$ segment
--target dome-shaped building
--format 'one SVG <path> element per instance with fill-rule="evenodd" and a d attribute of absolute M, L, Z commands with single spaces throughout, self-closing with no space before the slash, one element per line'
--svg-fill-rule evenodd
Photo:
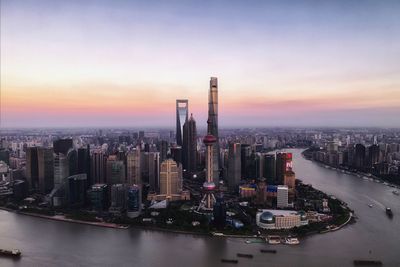
<path fill-rule="evenodd" d="M 273 213 L 272 213 L 268 211 L 265 211 L 257 213 L 256 218 L 257 225 L 262 228 L 267 229 L 274 229 L 275 227 L 275 219 Z"/>
<path fill-rule="evenodd" d="M 260 222 L 268 224 L 274 223 L 274 215 L 270 212 L 267 211 L 263 212 L 260 216 Z"/>

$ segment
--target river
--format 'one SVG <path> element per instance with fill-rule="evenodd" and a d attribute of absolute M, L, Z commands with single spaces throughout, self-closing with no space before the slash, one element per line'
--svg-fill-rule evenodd
<path fill-rule="evenodd" d="M 258 249 L 272 246 L 264 244 L 245 244 L 243 239 L 227 238 L 217 238 L 132 229 L 124 230 L 104 228 L 49 220 L 0 211 L 0 248 L 18 248 L 24 253 L 20 260 L 0 258 L 0 266 L 188 266 L 192 267 L 221 266 L 220 258 L 236 258 L 236 253 L 250 253 L 255 255 L 253 259 L 239 258 L 239 264 L 222 264 L 228 266 L 352 266 L 353 259 L 377 259 L 383 261 L 384 266 L 400 266 L 400 196 L 392 195 L 392 188 L 384 185 L 326 168 L 303 158 L 300 149 L 293 149 L 294 165 L 296 177 L 329 194 L 334 195 L 349 204 L 358 218 L 357 223 L 349 225 L 338 231 L 312 236 L 301 240 L 301 244 L 297 246 L 278 245 L 273 247 L 278 250 L 278 254 L 261 254 Z M 385 213 L 385 206 L 391 207 L 395 218 L 389 219 Z M 369 209 L 368 204 L 374 204 Z"/>

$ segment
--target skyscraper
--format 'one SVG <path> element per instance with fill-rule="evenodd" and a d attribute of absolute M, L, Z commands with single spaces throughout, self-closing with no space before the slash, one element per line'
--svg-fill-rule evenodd
<path fill-rule="evenodd" d="M 282 152 L 276 154 L 276 179 L 277 179 L 276 183 L 279 184 L 283 184 L 284 180 L 284 176 L 286 172 L 292 169 L 292 153 L 288 153 Z"/>
<path fill-rule="evenodd" d="M 275 183 L 276 177 L 276 168 L 275 155 L 273 154 L 268 154 L 264 155 L 264 177 L 266 178 L 267 182 L 267 184 L 271 184 Z"/>
<path fill-rule="evenodd" d="M 152 191 L 157 191 L 159 184 L 158 173 L 159 175 L 159 153 L 157 152 L 146 152 L 142 155 L 143 159 L 143 165 L 141 169 L 142 171 L 142 180 L 147 183 L 149 184 L 151 192 Z"/>
<path fill-rule="evenodd" d="M 54 161 L 54 187 L 56 187 L 62 184 L 65 178 L 67 178 L 70 174 L 69 175 L 69 170 L 68 159 L 66 155 L 62 153 L 57 153 L 59 154 L 55 154 Z"/>
<path fill-rule="evenodd" d="M 182 184 L 181 173 L 181 169 L 175 161 L 171 159 L 168 159 L 161 163 L 160 172 L 160 193 L 165 199 L 170 200 L 175 200 L 181 198 Z"/>
<path fill-rule="evenodd" d="M 85 173 L 87 177 L 87 181 L 86 184 L 87 186 L 91 186 L 93 182 L 92 182 L 90 174 L 90 147 L 89 145 L 85 148 L 79 148 L 78 151 L 78 158 L 77 173 L 80 174 Z"/>
<path fill-rule="evenodd" d="M 91 159 L 91 172 L 92 180 L 93 184 L 100 183 L 105 183 L 105 163 L 106 159 L 104 153 L 100 151 L 96 151 L 92 154 Z"/>
<path fill-rule="evenodd" d="M 188 100 L 184 99 L 177 99 L 176 102 L 176 141 L 177 145 L 182 146 L 183 144 L 183 125 L 187 122 L 188 118 Z"/>
<path fill-rule="evenodd" d="M 125 166 L 123 162 L 124 161 L 117 160 L 116 157 L 111 157 L 111 155 L 107 161 L 107 179 L 106 177 L 107 184 L 111 186 L 111 185 L 116 184 L 125 183 L 126 176 L 125 173 Z"/>
<path fill-rule="evenodd" d="M 232 142 L 233 143 L 229 143 L 228 158 L 228 175 L 227 179 L 229 187 L 232 191 L 235 187 L 239 185 L 241 178 L 241 144 Z"/>
<path fill-rule="evenodd" d="M 111 186 L 111 204 L 109 210 L 111 212 L 115 214 L 119 215 L 124 211 L 126 210 L 127 198 L 127 189 L 126 184 L 115 184 Z"/>
<path fill-rule="evenodd" d="M 53 144 L 54 153 L 59 154 L 57 153 L 62 153 L 66 155 L 71 148 L 73 148 L 73 140 L 70 138 L 66 139 L 59 139 L 54 141 Z"/>
<path fill-rule="evenodd" d="M 277 188 L 277 207 L 280 208 L 284 208 L 288 207 L 288 187 L 284 185 L 279 185 Z"/>
<path fill-rule="evenodd" d="M 168 142 L 164 140 L 162 140 L 159 145 L 160 157 L 160 162 L 163 162 L 166 158 L 167 160 L 168 148 Z"/>
<path fill-rule="evenodd" d="M 33 189 L 37 189 L 38 187 L 38 158 L 37 147 L 28 147 L 26 151 L 26 176 L 29 186 L 29 188 Z"/>
<path fill-rule="evenodd" d="M 213 162 L 214 182 L 217 183 L 219 182 L 219 177 L 220 173 L 219 168 L 219 145 L 218 122 L 218 79 L 215 77 L 210 77 L 210 87 L 208 103 L 209 107 L 208 108 L 208 122 L 207 120 L 208 128 L 208 134 L 212 135 L 216 138 L 216 142 L 213 145 Z"/>
<path fill-rule="evenodd" d="M 191 114 L 190 119 L 185 123 L 183 127 L 184 131 L 183 150 L 183 168 L 190 174 L 195 172 L 196 171 L 197 161 L 197 135 L 196 122 L 193 117 L 193 114 Z"/>
<path fill-rule="evenodd" d="M 40 147 L 37 151 L 38 161 L 38 188 L 41 193 L 49 193 L 52 189 L 54 185 L 54 164 L 53 149 Z"/>
<path fill-rule="evenodd" d="M 134 218 L 139 216 L 141 212 L 141 208 L 142 204 L 141 205 L 142 200 L 141 193 L 141 189 L 139 186 L 135 185 L 131 185 L 128 189 L 128 194 L 127 192 L 128 197 L 127 202 L 127 216 L 130 218 Z"/>
<path fill-rule="evenodd" d="M 362 170 L 364 168 L 365 164 L 366 149 L 364 145 L 360 144 L 356 144 L 355 149 L 354 166 L 358 169 Z"/>
<path fill-rule="evenodd" d="M 177 146 L 175 145 L 170 148 L 170 150 L 172 159 L 179 165 L 183 164 L 182 163 L 182 148 L 181 146 Z"/>
<path fill-rule="evenodd" d="M 76 175 L 70 176 L 66 179 L 66 184 L 65 182 L 68 206 L 73 207 L 82 207 L 85 203 L 86 190 L 87 186 L 86 184 L 87 180 L 87 177 L 85 173 L 81 173 Z"/>
<path fill-rule="evenodd" d="M 128 153 L 127 158 L 127 181 L 129 185 L 140 185 L 142 184 L 141 169 L 141 153 L 139 148 L 138 148 Z"/>

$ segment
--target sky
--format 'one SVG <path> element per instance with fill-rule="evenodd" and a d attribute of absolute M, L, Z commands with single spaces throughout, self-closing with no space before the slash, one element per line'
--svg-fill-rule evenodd
<path fill-rule="evenodd" d="M 209 80 L 212 75 L 219 78 L 219 127 L 336 126 L 400 127 L 400 1 L 234 1 L 95 1 L 1 0 L 1 6 L 1 77 L 1 127 L 84 127 L 88 126 L 161 127 L 175 128 L 175 99 L 189 99 L 189 112 L 193 114 L 199 128 L 206 128 Z"/>

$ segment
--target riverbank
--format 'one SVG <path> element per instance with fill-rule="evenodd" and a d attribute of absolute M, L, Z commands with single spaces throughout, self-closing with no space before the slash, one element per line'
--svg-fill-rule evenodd
<path fill-rule="evenodd" d="M 51 216 L 34 213 L 17 211 L 3 207 L 0 207 L 1 210 L 4 210 L 10 212 L 14 212 L 18 214 L 35 217 L 39 218 L 52 220 L 65 222 L 81 224 L 89 225 L 94 226 L 110 228 L 119 229 L 127 229 L 131 226 L 127 225 L 121 225 L 112 223 L 100 222 L 92 222 L 88 221 L 78 220 L 67 218 L 63 215 L 57 215 Z"/>
<path fill-rule="evenodd" d="M 326 163 L 315 160 L 310 154 L 310 153 L 309 149 L 305 149 L 301 154 L 305 159 L 317 164 L 321 166 L 322 167 L 326 168 L 350 175 L 356 176 L 360 178 L 367 179 L 374 182 L 381 183 L 393 188 L 400 189 L 400 185 L 392 183 L 388 181 L 381 177 L 374 175 L 370 173 L 364 173 L 357 170 L 354 170 L 347 168 L 339 166 L 333 166 Z"/>

